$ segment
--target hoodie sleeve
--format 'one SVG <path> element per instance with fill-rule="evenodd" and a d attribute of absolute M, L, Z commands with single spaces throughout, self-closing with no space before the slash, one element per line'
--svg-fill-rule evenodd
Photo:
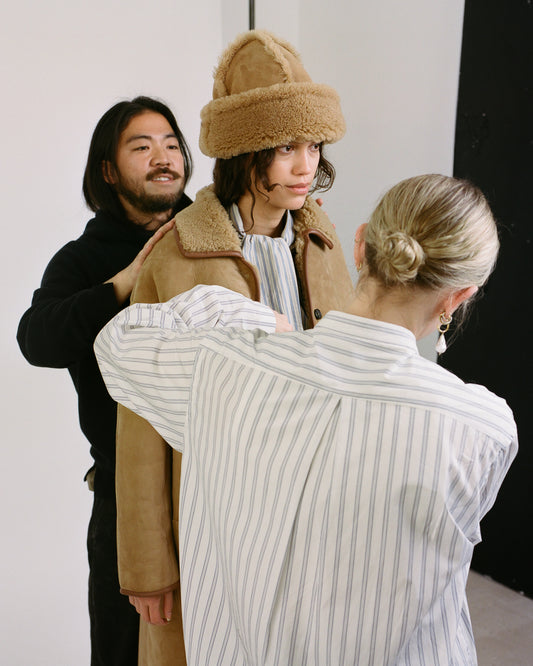
<path fill-rule="evenodd" d="M 69 243 L 54 256 L 45 271 L 40 288 L 34 292 L 31 307 L 23 314 L 18 327 L 17 340 L 22 353 L 28 362 L 37 366 L 60 368 L 66 367 L 92 352 L 92 345 L 98 332 L 121 308 L 116 299 L 112 283 L 92 284 L 81 258 L 75 249 L 74 243 Z"/>

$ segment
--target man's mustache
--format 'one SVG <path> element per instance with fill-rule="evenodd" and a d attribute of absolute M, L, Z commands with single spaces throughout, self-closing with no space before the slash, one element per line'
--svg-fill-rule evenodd
<path fill-rule="evenodd" d="M 165 167 L 161 167 L 156 169 L 155 169 L 148 173 L 146 177 L 147 180 L 152 180 L 162 175 L 170 175 L 175 181 L 180 179 L 184 176 L 178 172 Z"/>

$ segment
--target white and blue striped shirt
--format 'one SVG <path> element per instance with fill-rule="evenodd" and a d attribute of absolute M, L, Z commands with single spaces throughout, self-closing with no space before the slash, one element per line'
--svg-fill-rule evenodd
<path fill-rule="evenodd" d="M 312 331 L 267 335 L 259 331 L 189 329 L 201 326 L 238 326 L 273 330 L 273 315 L 265 307 L 219 287 L 197 287 L 165 304 L 131 306 L 110 322 L 100 334 L 94 347 L 111 396 L 150 421 L 171 446 L 183 452 L 180 515 L 180 562 L 185 642 L 189 666 L 269 665 L 312 666 L 370 665 L 465 666 L 477 664 L 465 590 L 472 550 L 480 538 L 479 521 L 492 505 L 517 448 L 515 424 L 507 404 L 480 386 L 466 385 L 446 370 L 419 356 L 413 334 L 402 327 L 331 311 Z"/>
<path fill-rule="evenodd" d="M 245 232 L 241 215 L 237 205 L 233 204 L 229 210 L 229 214 L 236 228 L 241 240 L 243 257 L 250 263 L 256 267 L 260 277 L 260 301 L 279 313 L 285 314 L 295 331 L 303 331 L 305 318 L 301 307 L 298 284 L 294 262 L 290 248 L 294 241 L 293 219 L 290 211 L 286 210 L 286 221 L 281 237 L 271 237 L 259 234 Z"/>

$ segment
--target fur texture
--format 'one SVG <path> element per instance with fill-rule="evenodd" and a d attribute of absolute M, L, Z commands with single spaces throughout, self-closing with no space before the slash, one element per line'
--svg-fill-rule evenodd
<path fill-rule="evenodd" d="M 224 51 L 214 75 L 213 100 L 201 110 L 200 149 L 208 156 L 227 159 L 237 155 L 275 147 L 294 141 L 316 141 L 331 143 L 340 139 L 345 134 L 345 124 L 338 95 L 334 89 L 324 84 L 313 83 L 304 68 L 299 56 L 290 44 L 265 31 L 251 31 L 239 37 Z"/>

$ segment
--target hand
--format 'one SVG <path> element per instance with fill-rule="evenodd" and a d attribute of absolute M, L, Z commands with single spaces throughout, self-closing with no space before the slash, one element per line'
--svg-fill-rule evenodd
<path fill-rule="evenodd" d="M 318 197 L 316 200 L 316 203 L 321 207 L 322 207 L 324 202 L 322 198 Z M 336 225 L 332 223 L 332 225 L 335 229 L 336 227 Z M 328 214 L 326 213 L 325 213 L 326 215 Z"/>
<path fill-rule="evenodd" d="M 156 244 L 174 225 L 174 220 L 171 220 L 159 228 L 146 243 L 130 265 L 125 268 L 107 281 L 105 283 L 113 283 L 115 294 L 119 304 L 124 303 L 131 294 L 136 282 L 138 275 L 145 260 Z"/>
<path fill-rule="evenodd" d="M 289 332 L 294 330 L 293 326 L 289 322 L 285 315 L 274 311 L 275 316 L 276 320 L 276 327 L 275 332 L 279 333 L 284 332 Z"/>
<path fill-rule="evenodd" d="M 141 597 L 130 595 L 129 597 L 130 603 L 134 606 L 140 615 L 147 623 L 157 625 L 164 625 L 171 621 L 173 605 L 173 592 L 170 591 L 163 594 L 145 597 Z"/>

